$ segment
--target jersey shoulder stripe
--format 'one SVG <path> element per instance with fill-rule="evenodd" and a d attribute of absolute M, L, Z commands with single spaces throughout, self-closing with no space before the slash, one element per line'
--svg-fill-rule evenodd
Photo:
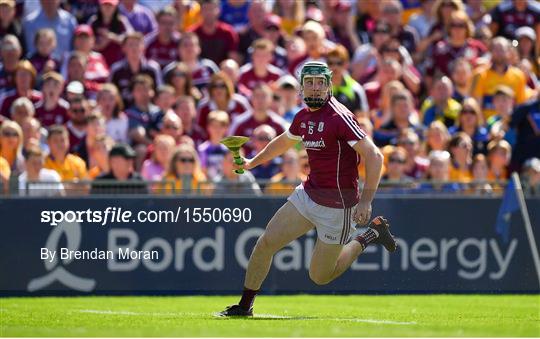
<path fill-rule="evenodd" d="M 345 107 L 340 107 L 335 103 L 338 101 L 333 98 L 329 101 L 331 106 L 335 111 L 343 120 L 346 124 L 351 130 L 359 139 L 364 139 L 365 135 L 359 127 L 355 125 L 350 116 L 347 112 L 342 109 Z M 342 106 L 343 105 L 338 102 L 338 104 Z"/>

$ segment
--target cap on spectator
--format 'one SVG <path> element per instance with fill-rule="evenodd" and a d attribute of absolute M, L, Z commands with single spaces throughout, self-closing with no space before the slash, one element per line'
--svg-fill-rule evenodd
<path fill-rule="evenodd" d="M 84 24 L 80 24 L 82 25 L 78 25 L 75 30 L 74 33 L 75 36 L 83 34 L 85 34 L 93 38 L 94 34 L 93 30 L 91 26 Z"/>
<path fill-rule="evenodd" d="M 84 87 L 82 83 L 78 81 L 71 81 L 66 88 L 66 91 L 70 93 L 77 94 L 81 95 L 84 94 Z"/>
<path fill-rule="evenodd" d="M 15 0 L 0 0 L 0 5 L 6 5 L 13 8 L 16 5 Z"/>
<path fill-rule="evenodd" d="M 533 41 L 533 42 L 536 41 L 536 34 L 533 28 L 526 26 L 522 27 L 521 27 L 515 31 L 515 35 L 517 39 L 524 37 L 527 37 Z"/>
<path fill-rule="evenodd" d="M 298 90 L 300 89 L 300 85 L 298 82 L 292 75 L 287 74 L 282 76 L 276 81 L 276 84 L 277 88 L 281 88 L 290 87 L 295 89 Z"/>
<path fill-rule="evenodd" d="M 136 153 L 133 149 L 132 147 L 127 144 L 121 143 L 114 145 L 111 149 L 109 153 L 109 157 L 118 156 L 128 159 L 132 159 L 136 157 Z"/>
<path fill-rule="evenodd" d="M 524 170 L 532 170 L 536 172 L 540 172 L 540 159 L 538 158 L 531 158 L 526 161 L 525 162 L 523 166 Z"/>
<path fill-rule="evenodd" d="M 515 93 L 511 87 L 504 85 L 497 85 L 495 88 L 494 96 L 501 95 L 505 95 L 511 98 L 513 98 L 515 97 Z"/>
<path fill-rule="evenodd" d="M 105 4 L 109 4 L 115 6 L 117 6 L 119 2 L 119 0 L 99 0 L 99 3 L 100 5 Z"/>
<path fill-rule="evenodd" d="M 338 1 L 334 6 L 334 10 L 337 11 L 346 11 L 346 12 L 350 10 L 351 9 L 351 5 L 350 2 L 346 1 Z"/>
<path fill-rule="evenodd" d="M 268 28 L 275 28 L 280 29 L 281 27 L 282 20 L 281 19 L 278 15 L 272 14 L 271 14 L 267 16 L 265 20 L 265 27 Z"/>

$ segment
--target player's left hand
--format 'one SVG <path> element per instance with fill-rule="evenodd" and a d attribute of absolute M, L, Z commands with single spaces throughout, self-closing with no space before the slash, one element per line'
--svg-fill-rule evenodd
<path fill-rule="evenodd" d="M 366 225 L 369 221 L 371 216 L 372 210 L 371 203 L 365 202 L 360 201 L 356 206 L 353 216 L 353 220 L 361 226 L 362 226 Z"/>

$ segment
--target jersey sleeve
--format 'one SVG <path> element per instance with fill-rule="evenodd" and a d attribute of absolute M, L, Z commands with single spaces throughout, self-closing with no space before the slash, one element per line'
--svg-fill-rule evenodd
<path fill-rule="evenodd" d="M 348 112 L 338 113 L 339 118 L 336 119 L 337 125 L 337 139 L 345 141 L 352 147 L 359 141 L 366 137 L 366 133 L 363 131 L 352 113 Z"/>
<path fill-rule="evenodd" d="M 301 141 L 302 139 L 300 129 L 300 115 L 301 111 L 297 113 L 293 119 L 292 123 L 286 131 L 287 136 L 291 139 Z"/>

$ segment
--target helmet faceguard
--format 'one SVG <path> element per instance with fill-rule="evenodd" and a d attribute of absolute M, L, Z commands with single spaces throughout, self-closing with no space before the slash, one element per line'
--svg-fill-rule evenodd
<path fill-rule="evenodd" d="M 307 106 L 313 109 L 317 109 L 323 106 L 331 95 L 332 86 L 331 85 L 331 81 L 332 73 L 326 64 L 322 62 L 310 61 L 305 64 L 302 68 L 300 76 L 300 82 L 303 95 L 303 100 Z M 327 94 L 324 98 L 319 96 L 306 96 L 304 90 L 304 84 L 306 77 L 309 78 L 313 77 L 318 78 L 324 78 L 327 86 Z"/>

